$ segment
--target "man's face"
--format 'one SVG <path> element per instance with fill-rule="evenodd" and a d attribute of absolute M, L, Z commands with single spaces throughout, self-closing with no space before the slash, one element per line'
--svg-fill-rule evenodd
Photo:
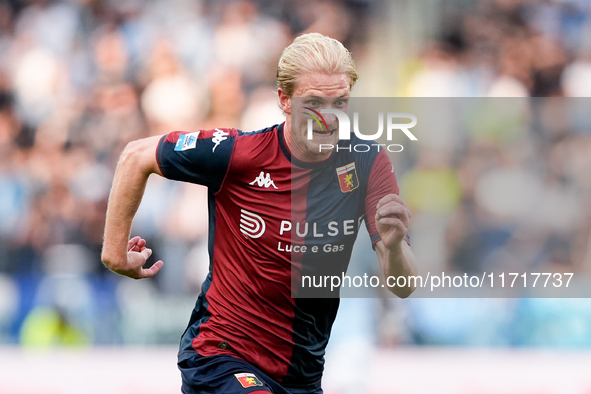
<path fill-rule="evenodd" d="M 326 149 L 328 145 L 336 146 L 338 139 L 338 118 L 332 114 L 321 114 L 322 118 L 318 115 L 322 109 L 336 109 L 347 113 L 348 101 L 350 94 L 350 81 L 347 74 L 328 74 L 317 72 L 301 75 L 296 82 L 293 96 L 288 100 L 282 100 L 282 105 L 287 116 L 286 122 L 290 122 L 291 130 L 291 146 L 292 154 L 298 159 L 304 161 L 320 161 L 326 159 L 331 153 L 331 149 Z M 312 120 L 313 134 L 312 139 L 308 139 L 308 120 Z M 324 145 L 323 149 L 319 150 L 322 143 Z"/>

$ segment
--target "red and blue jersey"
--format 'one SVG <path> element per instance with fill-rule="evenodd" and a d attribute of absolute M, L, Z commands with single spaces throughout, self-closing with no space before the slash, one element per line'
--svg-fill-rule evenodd
<path fill-rule="evenodd" d="M 206 185 L 209 191 L 209 272 L 181 342 L 179 361 L 195 356 L 229 355 L 244 360 L 258 368 L 294 393 L 311 391 L 320 387 L 326 347 L 339 302 L 338 297 L 311 298 L 302 293 L 300 278 L 304 275 L 319 275 L 336 269 L 346 271 L 359 227 L 365 223 L 374 244 L 380 239 L 374 221 L 378 201 L 385 195 L 399 192 L 392 165 L 386 153 L 377 149 L 367 152 L 358 152 L 350 148 L 360 141 L 352 134 L 350 141 L 339 141 L 339 149 L 322 163 L 304 163 L 291 156 L 283 138 L 283 124 L 246 134 L 236 129 L 214 129 L 190 133 L 174 132 L 162 137 L 156 153 L 161 173 L 170 179 Z"/>

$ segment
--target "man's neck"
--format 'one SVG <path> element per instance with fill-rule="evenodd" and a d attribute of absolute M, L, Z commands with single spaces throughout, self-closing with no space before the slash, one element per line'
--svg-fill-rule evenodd
<path fill-rule="evenodd" d="M 306 154 L 305 148 L 292 144 L 291 122 L 288 116 L 284 125 L 283 132 L 283 136 L 286 146 L 292 157 L 302 162 L 311 163 L 321 162 L 327 160 L 332 155 L 332 151 L 325 155 L 320 155 L 316 156 L 314 155 Z"/>
<path fill-rule="evenodd" d="M 283 128 L 283 137 L 287 148 L 291 155 L 292 150 L 291 145 L 291 123 L 289 117 L 287 117 Z"/>

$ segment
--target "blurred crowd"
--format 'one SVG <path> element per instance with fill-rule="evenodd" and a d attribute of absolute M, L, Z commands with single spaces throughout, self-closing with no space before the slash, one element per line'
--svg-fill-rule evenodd
<path fill-rule="evenodd" d="M 363 41 L 363 21 L 369 5 L 363 2 L 261 1 L 185 1 L 31 0 L 0 1 L 0 296 L 0 341 L 33 343 L 53 340 L 38 333 L 51 331 L 65 342 L 117 343 L 126 340 L 116 327 L 133 325 L 139 320 L 125 315 L 143 309 L 133 304 L 144 287 L 155 286 L 155 291 L 175 296 L 198 293 L 208 264 L 204 239 L 207 231 L 206 189 L 152 179 L 134 225 L 134 231 L 145 237 L 169 268 L 153 283 L 119 285 L 118 279 L 104 269 L 99 259 L 107 200 L 116 161 L 125 144 L 133 139 L 179 130 L 227 127 L 255 130 L 283 120 L 274 95 L 274 71 L 280 54 L 296 35 L 309 30 L 324 32 L 349 44 Z M 181 333 L 189 308 L 184 311 L 173 340 Z M 140 322 L 138 341 L 153 341 L 142 335 Z M 354 14 L 357 21 L 355 31 L 351 28 Z M 78 328 L 75 336 L 68 328 Z"/>
<path fill-rule="evenodd" d="M 0 343 L 49 344 L 177 343 L 207 268 L 206 243 L 207 221 L 205 188 L 151 178 L 132 230 L 146 238 L 157 255 L 167 263 L 164 270 L 153 280 L 138 282 L 122 280 L 104 268 L 99 259 L 108 193 L 118 155 L 129 140 L 176 130 L 236 127 L 249 132 L 282 121 L 274 93 L 275 66 L 282 49 L 302 32 L 317 31 L 341 40 L 352 51 L 362 77 L 354 94 L 368 96 L 455 97 L 591 97 L 591 0 L 380 1 L 376 0 L 319 1 L 271 0 L 149 0 L 0 0 Z M 535 101 L 527 118 L 500 122 L 488 112 L 460 131 L 435 122 L 436 133 L 424 138 L 424 145 L 395 162 L 403 196 L 415 213 L 413 246 L 425 267 L 463 271 L 517 262 L 547 266 L 556 264 L 583 272 L 591 266 L 590 225 L 590 123 L 567 114 L 569 100 Z M 532 341 L 527 327 L 540 326 L 538 310 L 548 310 L 546 303 L 488 300 L 498 325 L 483 318 L 473 324 L 498 327 L 492 335 L 463 340 L 470 325 L 460 323 L 484 308 L 472 300 L 418 300 L 405 304 L 387 299 L 377 305 L 372 329 L 377 342 L 387 345 L 403 343 L 467 344 L 530 344 L 561 343 L 561 339 Z M 419 31 L 409 26 L 431 16 L 438 21 Z M 581 330 L 591 327 L 588 312 L 573 324 Z M 498 339 L 513 327 L 521 335 L 505 341 Z M 591 337 L 577 336 L 576 345 L 591 345 Z M 449 322 L 450 311 L 457 311 L 455 326 Z M 556 309 L 565 314 L 564 304 L 555 302 Z M 515 322 L 516 313 L 531 320 Z M 481 266 L 465 265 L 476 260 Z"/>

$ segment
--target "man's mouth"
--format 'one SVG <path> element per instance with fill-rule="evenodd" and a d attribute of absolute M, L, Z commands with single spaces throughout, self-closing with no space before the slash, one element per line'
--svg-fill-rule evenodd
<path fill-rule="evenodd" d="M 321 135 L 326 136 L 333 135 L 333 134 L 336 130 L 337 129 L 333 129 L 331 130 L 313 130 L 313 135 Z"/>

